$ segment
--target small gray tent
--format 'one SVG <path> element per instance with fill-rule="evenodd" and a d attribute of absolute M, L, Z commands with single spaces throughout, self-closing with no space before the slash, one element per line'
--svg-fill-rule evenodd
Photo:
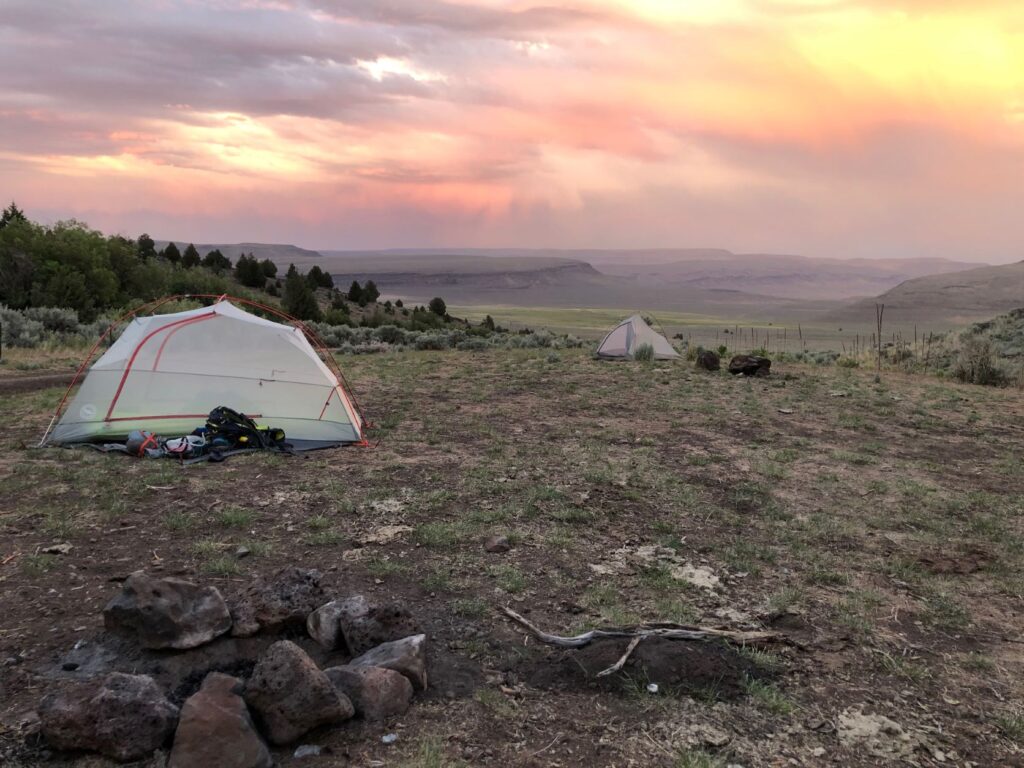
<path fill-rule="evenodd" d="M 638 348 L 645 344 L 652 347 L 654 359 L 663 360 L 676 359 L 680 356 L 665 337 L 652 329 L 640 315 L 633 315 L 620 323 L 607 334 L 597 349 L 597 357 L 616 359 L 633 359 Z"/>

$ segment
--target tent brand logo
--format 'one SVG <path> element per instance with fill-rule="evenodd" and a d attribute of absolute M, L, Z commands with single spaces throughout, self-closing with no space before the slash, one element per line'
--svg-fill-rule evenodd
<path fill-rule="evenodd" d="M 93 420 L 96 416 L 97 410 L 95 405 L 91 403 L 82 406 L 79 412 L 80 415 L 83 420 Z"/>

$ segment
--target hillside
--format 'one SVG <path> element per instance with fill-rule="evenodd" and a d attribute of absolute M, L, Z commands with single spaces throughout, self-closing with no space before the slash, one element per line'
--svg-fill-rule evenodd
<path fill-rule="evenodd" d="M 908 279 L 969 269 L 978 264 L 935 258 L 890 259 L 831 259 L 767 253 L 736 253 L 723 249 L 591 249 L 557 250 L 502 249 L 402 250 L 368 252 L 322 251 L 332 271 L 344 268 L 339 265 L 353 261 L 388 262 L 402 260 L 416 271 L 437 269 L 439 265 L 504 263 L 523 266 L 545 260 L 586 262 L 605 275 L 633 280 L 642 287 L 660 289 L 673 288 L 735 291 L 754 295 L 801 300 L 836 300 L 877 295 Z"/>
<path fill-rule="evenodd" d="M 311 266 L 315 263 L 320 263 L 321 256 L 318 252 L 287 244 L 244 243 L 224 244 L 194 243 L 198 251 L 204 254 L 215 249 L 220 250 L 225 256 L 233 261 L 237 260 L 238 256 L 251 254 L 259 260 L 269 259 L 280 267 L 286 268 L 290 263 L 294 263 L 298 266 Z M 169 241 L 163 240 L 156 240 L 156 248 L 163 249 Z M 183 240 L 175 240 L 176 245 L 182 248 L 189 243 Z"/>
<path fill-rule="evenodd" d="M 926 276 L 908 280 L 874 298 L 854 303 L 829 314 L 829 319 L 842 320 L 862 317 L 873 311 L 874 303 L 885 303 L 885 319 L 902 322 L 913 321 L 945 321 L 951 323 L 962 323 L 983 320 L 1024 305 L 1024 261 L 998 266 L 986 266 L 948 274 Z"/>

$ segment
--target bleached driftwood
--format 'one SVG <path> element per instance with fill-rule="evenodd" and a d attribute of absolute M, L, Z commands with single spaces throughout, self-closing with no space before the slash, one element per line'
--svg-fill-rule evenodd
<path fill-rule="evenodd" d="M 640 642 L 648 638 L 660 638 L 672 640 L 697 641 L 720 639 L 739 645 L 758 645 L 785 640 L 779 633 L 759 631 L 727 630 L 683 625 L 665 622 L 647 623 L 632 627 L 596 629 L 574 636 L 560 636 L 544 632 L 521 615 L 509 608 L 501 607 L 502 613 L 526 630 L 540 642 L 562 648 L 581 648 L 597 640 L 630 638 L 631 640 L 624 653 L 614 665 L 598 673 L 598 678 L 620 671 L 632 653 Z"/>

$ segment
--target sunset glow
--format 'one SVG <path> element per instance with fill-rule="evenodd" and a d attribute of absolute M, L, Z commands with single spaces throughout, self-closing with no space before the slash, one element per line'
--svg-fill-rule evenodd
<path fill-rule="evenodd" d="M 4 1 L 0 22 L 0 193 L 43 221 L 75 216 L 108 231 L 199 241 L 261 240 L 327 248 L 464 246 L 581 247 L 719 247 L 830 256 L 942 256 L 995 262 L 1024 259 L 1024 4 L 989 0 L 712 0 L 568 3 L 317 0 L 166 0 L 77 2 Z"/>

